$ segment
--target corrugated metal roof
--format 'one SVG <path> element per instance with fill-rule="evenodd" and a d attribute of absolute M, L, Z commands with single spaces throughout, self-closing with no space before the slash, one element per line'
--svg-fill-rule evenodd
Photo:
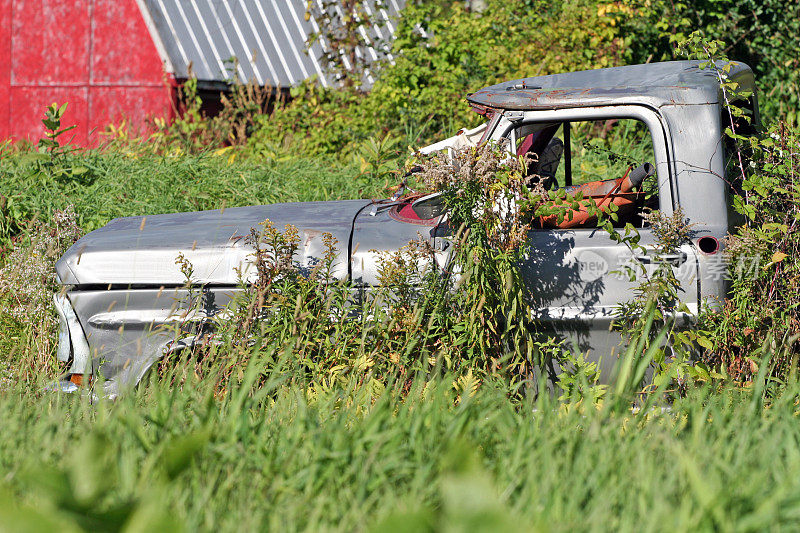
<path fill-rule="evenodd" d="M 306 42 L 310 34 L 320 30 L 315 20 L 305 21 L 307 0 L 139 0 L 157 46 L 170 71 L 178 78 L 188 78 L 190 66 L 192 74 L 200 81 L 224 81 L 232 79 L 234 67 L 242 81 L 256 80 L 257 84 L 278 87 L 291 87 L 316 74 L 324 85 L 331 85 L 331 79 L 325 75 L 324 64 L 318 59 L 328 49 L 325 40 L 318 40 L 306 54 Z M 394 31 L 394 19 L 404 4 L 404 0 L 383 0 L 378 4 L 364 6 L 369 13 L 374 13 L 385 22 L 362 34 L 368 42 L 388 41 Z M 360 50 L 374 59 L 378 56 L 374 49 Z M 319 9 L 323 9 L 323 0 L 312 0 Z"/>

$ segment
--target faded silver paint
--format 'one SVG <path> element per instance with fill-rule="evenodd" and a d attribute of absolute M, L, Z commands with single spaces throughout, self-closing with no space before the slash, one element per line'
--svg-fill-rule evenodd
<path fill-rule="evenodd" d="M 164 353 L 192 344 L 195 339 L 185 337 L 186 325 L 219 316 L 238 291 L 239 276 L 253 276 L 249 258 L 253 250 L 244 237 L 267 218 L 279 229 L 290 223 L 300 230 L 301 244 L 295 259 L 300 268 L 310 268 L 323 257 L 322 232 L 331 232 L 339 242 L 333 275 L 353 283 L 355 289 L 367 290 L 377 282 L 377 257 L 383 251 L 394 251 L 416 238 L 428 241 L 435 251 L 436 267 L 445 267 L 449 259 L 448 234 L 435 224 L 412 223 L 399 216 L 394 201 L 349 200 L 345 201 L 283 204 L 117 219 L 79 240 L 56 264 L 57 276 L 70 290 L 57 303 L 62 324 L 67 327 L 71 353 L 75 361 L 76 343 L 84 338 L 92 353 L 89 364 L 73 363 L 73 373 L 82 368 L 104 377 L 105 394 L 115 395 L 124 387 L 135 385 Z M 692 312 L 704 302 L 719 305 L 727 292 L 724 278 L 712 276 L 712 256 L 698 252 L 695 242 L 705 235 L 721 240 L 733 228 L 728 213 L 730 197 L 725 179 L 719 90 L 715 80 L 697 68 L 697 62 L 672 62 L 525 79 L 525 89 L 506 90 L 507 86 L 523 85 L 521 80 L 488 88 L 470 96 L 471 103 L 488 107 L 492 117 L 481 139 L 498 142 L 528 124 L 631 117 L 646 124 L 652 137 L 661 211 L 670 215 L 679 205 L 694 225 L 693 242 L 682 245 L 670 262 L 680 270 L 680 298 Z M 620 336 L 607 330 L 616 307 L 632 296 L 633 283 L 609 272 L 631 262 L 644 272 L 656 268 L 649 256 L 634 255 L 627 247 L 612 242 L 602 230 L 531 230 L 530 253 L 521 268 L 531 291 L 530 312 L 554 334 L 574 342 L 577 347 L 599 360 L 606 371 L 613 363 Z M 201 307 L 182 287 L 185 281 L 174 260 L 182 252 L 195 268 L 194 280 L 204 287 Z M 731 72 L 744 89 L 754 90 L 752 72 L 739 62 Z M 656 239 L 649 228 L 640 229 L 642 245 L 652 247 Z M 464 140 L 455 138 L 433 146 L 444 150 Z M 691 313 L 681 317 L 685 325 L 691 322 Z M 73 314 L 81 331 L 74 330 Z"/>
<path fill-rule="evenodd" d="M 211 211 L 119 218 L 81 239 L 66 252 L 55 267 L 62 283 L 69 285 L 122 285 L 179 286 L 187 282 L 174 263 L 178 254 L 182 252 L 194 267 L 194 282 L 210 285 L 233 286 L 239 282 L 237 269 L 241 269 L 244 278 L 253 275 L 248 258 L 253 249 L 245 243 L 252 228 L 258 228 L 260 223 L 268 219 L 281 231 L 288 224 L 296 225 L 301 232 L 300 267 L 311 268 L 324 249 L 321 240 L 322 232 L 329 232 L 341 243 L 348 243 L 355 213 L 362 207 L 371 204 L 369 200 L 328 201 L 231 208 Z M 343 259 L 334 264 L 334 275 L 343 279 L 347 274 L 347 262 Z"/>
<path fill-rule="evenodd" d="M 67 373 L 71 374 L 92 375 L 92 359 L 88 342 L 74 310 L 66 296 L 57 293 L 54 297 L 54 305 L 59 318 L 59 336 L 57 352 L 57 359 L 64 363 L 72 362 Z"/>

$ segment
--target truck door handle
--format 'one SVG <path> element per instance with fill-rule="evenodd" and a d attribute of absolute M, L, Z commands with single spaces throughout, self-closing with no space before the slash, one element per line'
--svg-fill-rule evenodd
<path fill-rule="evenodd" d="M 644 264 L 669 263 L 674 266 L 678 266 L 686 262 L 688 255 L 684 252 L 676 252 L 678 253 L 659 254 L 661 255 L 655 254 L 642 253 L 634 254 L 634 258 L 638 261 Z"/>

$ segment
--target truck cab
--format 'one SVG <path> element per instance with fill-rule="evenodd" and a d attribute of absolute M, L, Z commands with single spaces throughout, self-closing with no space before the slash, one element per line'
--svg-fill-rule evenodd
<path fill-rule="evenodd" d="M 607 374 L 620 347 L 620 335 L 608 330 L 621 305 L 631 300 L 641 278 L 660 266 L 669 265 L 680 285 L 678 293 L 683 309 L 677 313 L 678 322 L 689 326 L 702 305 L 721 306 L 727 291 L 724 239 L 740 222 L 730 203 L 742 173 L 726 140 L 725 129 L 731 125 L 732 116 L 725 107 L 726 99 L 749 111 L 752 121 L 737 124 L 739 134 L 753 131 L 759 120 L 752 69 L 739 62 L 703 68 L 700 61 L 674 61 L 560 74 L 512 80 L 480 90 L 466 97 L 470 105 L 489 120 L 483 125 L 425 149 L 427 153 L 483 142 L 501 142 L 513 156 L 535 152 L 537 170 L 546 165 L 547 186 L 570 188 L 588 181 L 616 179 L 636 165 L 650 163 L 656 171 L 645 186 L 648 200 L 638 206 L 641 211 L 658 211 L 666 217 L 678 212 L 690 231 L 690 240 L 668 253 L 656 254 L 657 237 L 641 212 L 619 219 L 619 227 L 631 222 L 638 232 L 644 250 L 613 241 L 606 232 L 592 224 L 569 228 L 533 228 L 529 234 L 528 253 L 523 269 L 531 294 L 530 310 L 548 332 L 573 343 L 574 347 L 601 361 L 601 369 Z M 733 94 L 723 94 L 718 72 L 724 69 L 727 80 L 738 83 L 737 94 L 746 91 L 753 95 L 741 100 Z M 631 269 L 639 274 L 638 280 L 627 275 Z"/>

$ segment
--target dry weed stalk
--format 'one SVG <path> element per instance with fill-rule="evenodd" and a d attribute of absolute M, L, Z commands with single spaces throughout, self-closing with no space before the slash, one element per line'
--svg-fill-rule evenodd
<path fill-rule="evenodd" d="M 57 319 L 52 307 L 52 298 L 58 287 L 54 273 L 55 261 L 82 235 L 72 206 L 60 211 L 55 211 L 51 220 L 47 222 L 34 221 L 29 230 L 27 239 L 23 238 L 18 239 L 12 252 L 5 258 L 4 265 L 0 272 L 0 300 L 2 304 L 0 319 L 5 323 L 2 327 L 20 330 L 29 329 L 30 333 L 21 337 L 28 340 L 29 346 L 10 346 L 11 354 L 18 353 L 30 360 L 11 366 L 20 372 L 19 379 L 29 379 L 37 375 L 51 373 L 56 369 L 55 346 Z"/>
<path fill-rule="evenodd" d="M 449 156 L 437 155 L 421 159 L 419 177 L 428 189 L 442 193 L 448 208 L 452 225 L 456 228 L 463 226 L 471 234 L 469 238 L 471 244 L 506 252 L 517 249 L 525 243 L 530 225 L 529 213 L 533 212 L 538 205 L 546 201 L 547 195 L 541 186 L 528 187 L 529 178 L 525 169 L 530 161 L 510 155 L 500 146 L 486 143 L 481 145 L 453 151 Z"/>

